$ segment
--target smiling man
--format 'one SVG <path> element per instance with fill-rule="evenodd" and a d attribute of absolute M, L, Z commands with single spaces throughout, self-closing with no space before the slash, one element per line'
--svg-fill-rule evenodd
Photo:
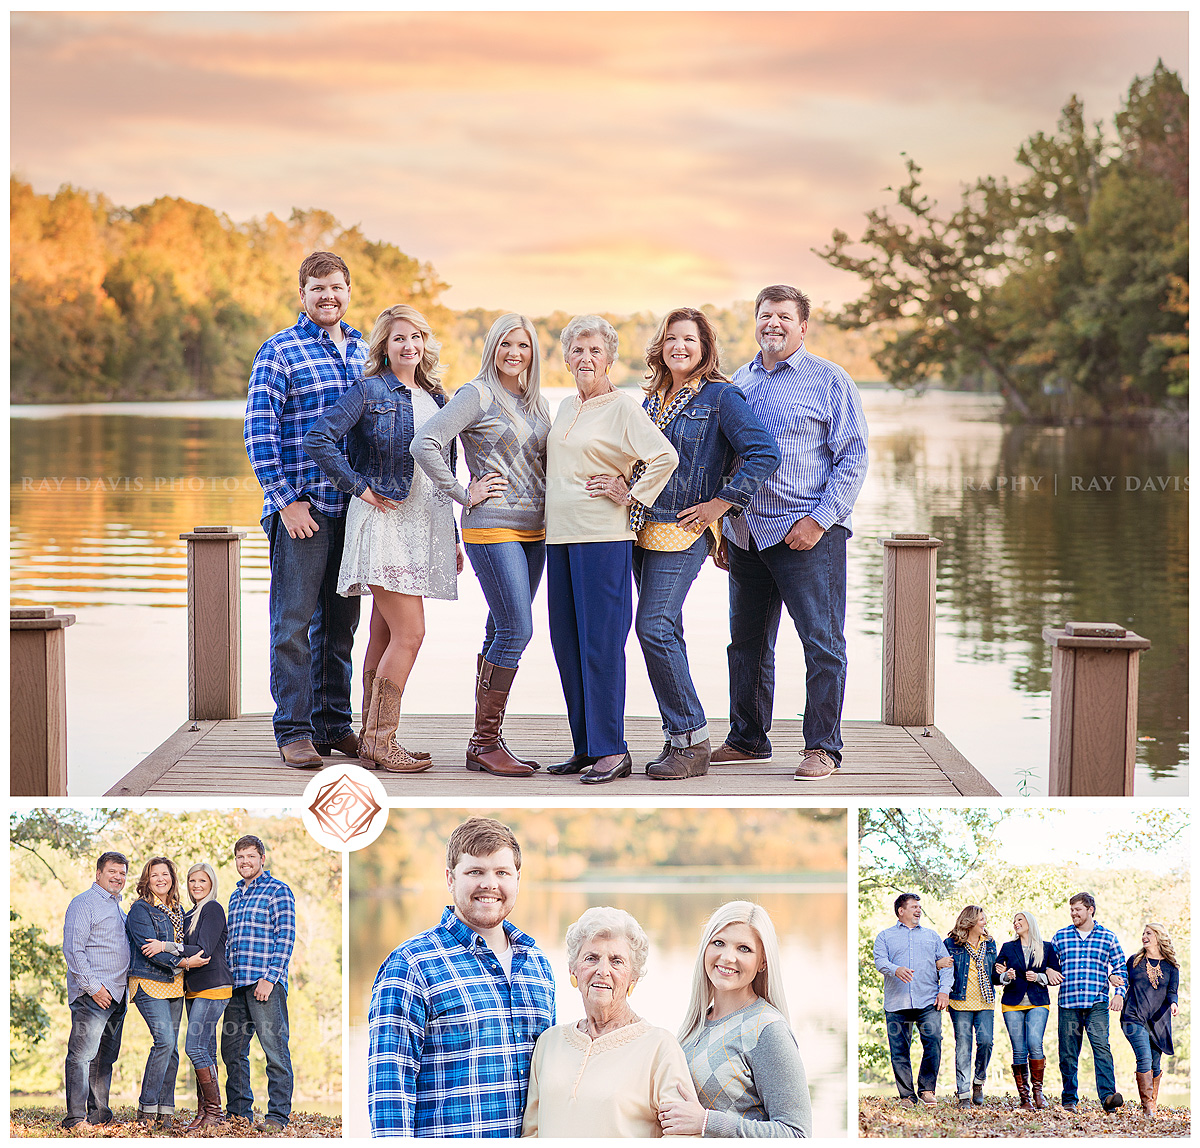
<path fill-rule="evenodd" d="M 806 782 L 830 776 L 842 763 L 840 724 L 847 668 L 844 626 L 846 607 L 846 546 L 851 533 L 851 512 L 867 471 L 867 428 L 857 388 L 844 369 L 807 351 L 804 344 L 810 310 L 809 298 L 793 286 L 777 285 L 762 289 L 756 301 L 755 318 L 759 354 L 735 373 L 732 381 L 743 390 L 754 414 L 776 440 L 783 461 L 758 489 L 742 516 L 724 518 L 724 551 L 729 572 L 730 638 L 729 651 L 730 729 L 724 744 L 711 755 L 712 764 L 770 760 L 775 676 L 775 643 L 784 605 L 805 648 L 806 694 L 803 717 L 804 751 L 793 778 Z"/>
<path fill-rule="evenodd" d="M 373 1136 L 520 1137 L 533 1049 L 538 1036 L 555 1022 L 554 983 L 550 963 L 531 938 L 508 922 L 520 887 L 520 846 L 508 827 L 490 818 L 472 818 L 457 827 L 448 841 L 446 878 L 452 904 L 445 909 L 440 924 L 394 949 L 375 977 L 369 1014 L 368 1105 Z"/>
<path fill-rule="evenodd" d="M 255 357 L 248 389 L 244 436 L 249 459 L 265 494 L 261 522 L 269 544 L 270 584 L 270 686 L 276 704 L 273 725 L 280 756 L 287 765 L 298 768 L 318 767 L 333 749 L 356 758 L 358 741 L 351 729 L 350 686 L 353 636 L 359 615 L 359 598 L 338 595 L 336 588 L 342 554 L 348 498 L 305 452 L 301 440 L 323 414 L 363 372 L 368 348 L 358 331 L 343 321 L 350 302 L 350 273 L 343 259 L 329 251 L 311 253 L 299 268 L 299 293 L 302 310 L 295 325 L 267 339 Z"/>

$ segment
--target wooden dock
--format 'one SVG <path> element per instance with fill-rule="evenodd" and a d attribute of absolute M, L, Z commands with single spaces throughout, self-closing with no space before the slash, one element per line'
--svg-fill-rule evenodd
<path fill-rule="evenodd" d="M 628 717 L 625 730 L 634 761 L 634 776 L 601 786 L 582 787 L 577 777 L 554 777 L 541 770 L 529 778 L 507 779 L 465 770 L 463 751 L 472 729 L 468 715 L 405 715 L 399 735 L 407 746 L 432 753 L 435 765 L 423 774 L 375 773 L 392 797 L 505 800 L 517 797 L 588 799 L 583 791 L 601 797 L 658 796 L 719 798 L 729 800 L 781 797 L 992 797 L 999 794 L 935 727 L 906 727 L 867 721 L 843 722 L 843 769 L 820 782 L 795 782 L 792 775 L 803 745 L 801 721 L 777 720 L 772 730 L 774 757 L 771 762 L 712 766 L 706 776 L 679 781 L 655 781 L 645 776 L 644 763 L 657 755 L 663 742 L 658 718 Z M 110 797 L 181 794 L 299 796 L 315 771 L 287 768 L 278 757 L 269 714 L 188 722 L 106 793 Z M 566 717 L 510 715 L 505 722 L 505 736 L 517 753 L 551 764 L 570 757 L 571 743 Z M 728 727 L 726 722 L 710 721 L 714 746 L 719 745 Z M 351 761 L 337 753 L 325 761 L 329 766 Z"/>

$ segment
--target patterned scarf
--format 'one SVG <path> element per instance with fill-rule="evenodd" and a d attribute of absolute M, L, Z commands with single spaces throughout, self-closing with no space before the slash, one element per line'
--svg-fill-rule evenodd
<path fill-rule="evenodd" d="M 173 926 L 173 940 L 177 943 L 182 943 L 183 937 L 183 923 L 184 915 L 181 905 L 177 902 L 169 904 L 154 895 L 152 903 L 163 910 Z"/>
<path fill-rule="evenodd" d="M 983 1001 L 990 1004 L 994 1001 L 994 992 L 989 974 L 985 967 L 983 954 L 987 938 L 985 936 L 976 948 L 967 940 L 966 947 L 970 955 L 972 973 L 977 977 Z"/>
<path fill-rule="evenodd" d="M 676 415 L 687 406 L 703 384 L 703 380 L 694 385 L 689 383 L 680 389 L 672 400 L 663 408 L 661 391 L 657 391 L 650 397 L 646 412 L 661 432 Z M 630 528 L 637 534 L 645 524 L 649 508 L 636 501 L 630 502 L 629 519 Z M 633 467 L 629 486 L 633 487 L 644 473 L 646 466 L 645 460 L 638 460 Z"/>

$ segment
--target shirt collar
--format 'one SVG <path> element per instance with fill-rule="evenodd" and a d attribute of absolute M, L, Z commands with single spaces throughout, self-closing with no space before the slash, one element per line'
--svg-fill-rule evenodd
<path fill-rule="evenodd" d="M 448 931 L 455 940 L 467 950 L 473 952 L 482 947 L 488 947 L 482 937 L 472 929 L 456 915 L 452 906 L 447 906 L 444 910 L 440 926 Z M 510 946 L 532 948 L 536 944 L 533 939 L 506 920 L 502 924 Z"/>
<path fill-rule="evenodd" d="M 270 872 L 264 868 L 260 872 L 257 877 L 248 883 L 244 878 L 238 880 L 237 887 L 244 889 L 248 887 L 248 884 L 252 886 L 260 886 L 260 883 L 265 884 L 269 882 L 271 876 Z"/>
<path fill-rule="evenodd" d="M 774 374 L 784 362 L 791 368 L 796 368 L 801 360 L 807 353 L 804 343 L 802 342 L 799 348 L 788 358 L 777 363 L 773 370 L 768 370 L 763 363 L 761 348 L 752 361 L 752 366 L 757 370 L 767 375 Z"/>
<path fill-rule="evenodd" d="M 121 893 L 113 894 L 108 890 L 99 885 L 99 883 L 94 881 L 92 888 L 102 896 L 110 899 L 119 904 L 122 895 Z"/>
<path fill-rule="evenodd" d="M 923 927 L 919 923 L 914 926 L 909 926 L 898 920 L 895 927 L 906 929 L 910 931 L 914 931 Z"/>
<path fill-rule="evenodd" d="M 299 312 L 297 326 L 310 336 L 319 339 L 323 337 L 327 339 L 332 343 L 327 331 L 319 326 L 304 312 Z M 347 338 L 362 339 L 362 334 L 343 320 L 339 322 L 343 333 Z"/>

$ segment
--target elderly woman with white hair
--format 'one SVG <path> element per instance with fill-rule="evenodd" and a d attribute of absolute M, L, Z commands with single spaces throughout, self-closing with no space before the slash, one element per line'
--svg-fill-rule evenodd
<path fill-rule="evenodd" d="M 576 383 L 577 394 L 561 402 L 547 442 L 546 528 L 549 613 L 551 639 L 566 701 L 573 746 L 572 758 L 548 769 L 557 776 L 584 772 L 581 781 L 590 784 L 609 782 L 632 773 L 632 763 L 624 736 L 625 644 L 632 621 L 632 563 L 635 532 L 630 528 L 629 508 L 633 502 L 651 507 L 677 467 L 678 453 L 633 396 L 619 392 L 607 375 L 617 357 L 618 335 L 612 326 L 599 316 L 574 317 L 560 335 L 564 357 Z"/>
<path fill-rule="evenodd" d="M 719 907 L 706 923 L 697 955 L 688 1010 L 678 1035 L 695 1082 L 698 1100 L 675 1099 L 658 1116 L 666 1135 L 697 1135 L 711 1137 L 811 1137 L 812 1129 L 811 1105 L 805 1070 L 789 1023 L 778 944 L 772 921 L 761 905 L 735 900 Z"/>
<path fill-rule="evenodd" d="M 550 425 L 548 405 L 540 392 L 540 352 L 534 323 L 523 315 L 508 313 L 495 320 L 485 340 L 480 371 L 474 379 L 460 387 L 442 410 L 428 420 L 414 438 L 410 453 L 438 489 L 462 505 L 461 529 L 465 548 L 489 608 L 482 651 L 477 658 L 474 731 L 466 750 L 466 769 L 507 777 L 530 776 L 539 763 L 515 757 L 504 742 L 501 724 L 522 653 L 533 636 L 532 605 L 545 565 L 546 440 Z M 471 479 L 464 488 L 447 463 L 449 446 L 458 436 Z"/>
<path fill-rule="evenodd" d="M 184 936 L 210 958 L 205 966 L 187 969 L 184 980 L 184 994 L 188 1017 L 185 1050 L 195 1069 L 199 1096 L 196 1116 L 186 1131 L 224 1122 L 217 1073 L 217 1031 L 232 994 L 233 980 L 226 958 L 227 925 L 225 912 L 217 898 L 217 876 L 209 862 L 198 862 L 189 868 L 186 881 L 189 897 L 194 907 L 184 915 Z"/>
<path fill-rule="evenodd" d="M 644 930 L 628 912 L 607 906 L 588 909 L 565 933 L 572 984 L 580 990 L 585 1016 L 578 1023 L 554 1025 L 539 1037 L 533 1053 L 522 1135 L 548 1137 L 659 1137 L 663 1134 L 658 1115 L 668 1103 L 681 1097 L 694 1101 L 696 1095 L 682 1050 L 672 1034 L 635 1015 L 628 999 L 645 970 L 649 944 Z"/>

